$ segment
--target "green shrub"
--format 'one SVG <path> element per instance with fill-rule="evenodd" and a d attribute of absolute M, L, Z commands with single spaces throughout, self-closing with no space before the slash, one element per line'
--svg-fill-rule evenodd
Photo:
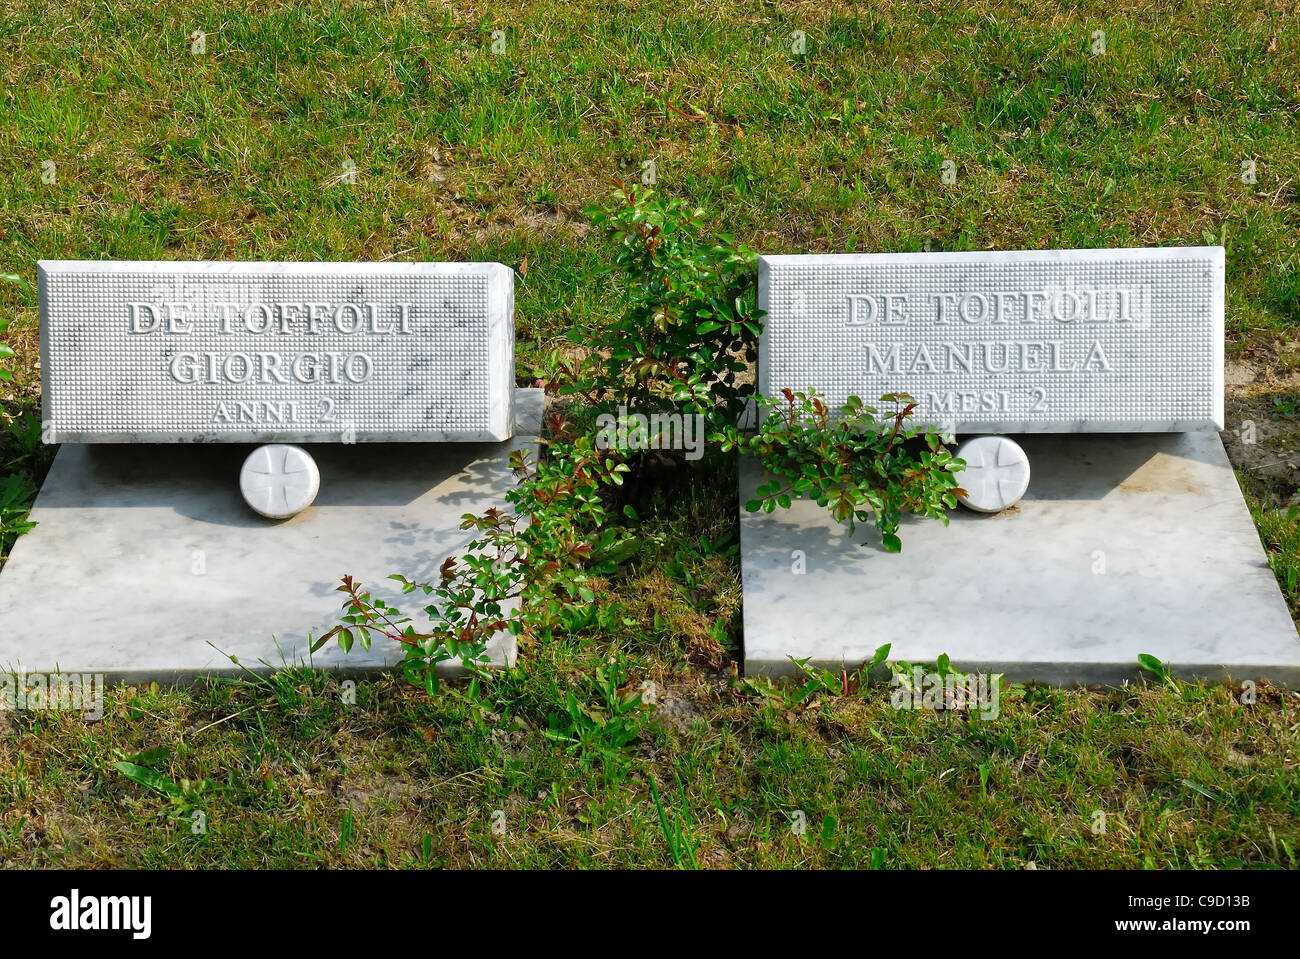
<path fill-rule="evenodd" d="M 606 204 L 588 209 L 591 220 L 611 237 L 627 295 L 626 311 L 595 343 L 585 327 L 571 334 L 586 358 L 570 365 L 553 356 L 547 392 L 570 397 L 566 410 L 551 414 L 539 462 L 517 452 L 512 463 L 521 482 L 506 497 L 510 509 L 465 516 L 461 527 L 477 533 L 463 555 L 446 559 L 436 583 L 415 582 L 395 573 L 406 594 L 423 593 L 429 627 L 418 630 L 411 620 L 346 577 L 339 589 L 347 595 L 340 624 L 319 639 L 316 648 L 333 638 L 347 651 L 357 642 L 367 649 L 375 633 L 404 645 L 407 676 L 435 691 L 437 664 L 458 658 L 470 669 L 483 660 L 489 639 L 501 629 L 536 640 L 565 625 L 576 605 L 596 602 L 586 569 L 594 558 L 615 554 L 632 537 L 607 521 L 615 490 L 648 466 L 692 458 L 661 433 L 645 444 L 614 444 L 600 422 L 617 414 L 693 418 L 716 453 L 749 452 L 778 478 L 762 487 L 750 509 L 788 507 L 795 496 L 808 495 L 842 521 L 874 519 L 887 549 L 897 552 L 900 515 L 909 511 L 947 521 L 943 510 L 956 506 L 955 461 L 938 436 L 917 430 L 909 419 L 916 405 L 899 396 L 883 398 L 902 406 L 880 425 L 856 397 L 833 417 L 817 395 L 785 392 L 786 402 L 760 401 L 771 411 L 754 437 L 743 436 L 736 425 L 755 389 L 746 374 L 756 357 L 762 315 L 756 304 L 756 256 L 729 237 L 702 238 L 703 211 L 620 182 Z M 578 724 L 575 701 L 556 721 L 556 733 Z"/>
<path fill-rule="evenodd" d="M 953 457 L 938 435 L 918 430 L 910 421 L 916 405 L 906 393 L 882 396 L 882 402 L 894 404 L 894 411 L 877 421 L 878 410 L 851 395 L 835 417 L 819 395 L 782 390 L 784 401 L 763 398 L 759 404 L 770 411 L 755 436 L 738 439 L 739 447 L 755 456 L 775 479 L 756 489 L 757 498 L 747 501 L 746 510 L 772 512 L 777 506 L 790 507 L 793 497 L 807 495 L 829 510 L 837 521 L 848 522 L 852 534 L 855 521 L 874 520 L 886 551 L 900 552 L 899 524 L 904 511 L 948 522 L 946 511 L 956 507 L 958 487 L 955 474 L 965 463 Z"/>
<path fill-rule="evenodd" d="M 574 380 L 564 385 L 561 392 L 578 393 L 597 412 L 612 412 L 622 407 L 647 414 L 666 411 L 703 415 L 711 433 L 734 426 L 755 388 L 742 380 L 750 362 L 756 359 L 761 314 L 756 305 L 756 254 L 726 235 L 709 242 L 700 237 L 703 211 L 676 199 L 659 199 L 653 191 L 617 184 L 610 201 L 586 209 L 592 224 L 605 231 L 616 246 L 615 262 L 624 279 L 629 304 L 619 320 L 608 328 Z M 572 337 L 577 345 L 591 349 L 590 334 L 585 329 Z"/>

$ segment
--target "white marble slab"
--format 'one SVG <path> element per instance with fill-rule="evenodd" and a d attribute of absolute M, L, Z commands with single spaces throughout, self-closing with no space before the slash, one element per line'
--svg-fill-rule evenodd
<path fill-rule="evenodd" d="M 198 675 L 234 675 L 240 672 L 219 649 L 257 672 L 302 661 L 356 675 L 395 665 L 401 658 L 398 643 L 382 640 L 346 655 L 333 642 L 312 656 L 307 641 L 337 623 L 344 596 L 334 589 L 346 573 L 423 624 L 422 594 L 403 595 L 389 573 L 434 582 L 444 557 L 460 552 L 473 534 L 459 528 L 462 514 L 505 506 L 504 494 L 516 483 L 508 464 L 509 452 L 533 441 L 520 436 L 504 443 L 370 446 L 320 445 L 309 447 L 323 478 L 314 506 L 287 521 L 264 520 L 246 509 L 236 481 L 249 447 L 221 445 L 185 446 L 65 445 L 59 451 L 30 517 L 39 525 L 18 540 L 0 576 L 0 671 L 100 673 L 116 681 L 186 681 Z M 514 638 L 501 633 L 490 651 L 495 664 L 515 662 Z"/>
<path fill-rule="evenodd" d="M 917 419 L 959 433 L 1179 431 L 1223 428 L 1224 254 L 1222 247 L 784 256 L 759 257 L 759 306 L 767 312 L 760 345 L 759 391 L 773 397 L 782 389 L 822 391 L 836 406 L 855 394 L 872 406 L 884 393 L 909 392 L 918 402 Z"/>
<path fill-rule="evenodd" d="M 740 497 L 743 566 L 745 667 L 748 673 L 790 673 L 792 656 L 837 669 L 846 661 L 851 670 L 884 643 L 892 644 L 891 659 L 931 664 L 944 652 L 963 670 L 1005 673 L 1008 680 L 1036 680 L 1054 684 L 1115 683 L 1138 675 L 1137 655 L 1144 652 L 1172 662 L 1177 675 L 1300 683 L 1300 642 L 1217 433 L 1178 434 L 1030 435 L 1019 438 L 1034 465 L 1034 481 L 1017 507 L 995 516 L 953 511 L 950 526 L 910 516 L 901 526 L 902 554 L 884 553 L 873 526 L 860 526 L 855 537 L 809 500 L 769 515 L 742 510 L 762 475 L 752 460 L 742 464 Z"/>
<path fill-rule="evenodd" d="M 504 440 L 512 436 L 513 360 L 513 271 L 498 263 L 317 263 L 42 261 L 38 264 L 44 412 L 47 442 L 407 442 Z"/>

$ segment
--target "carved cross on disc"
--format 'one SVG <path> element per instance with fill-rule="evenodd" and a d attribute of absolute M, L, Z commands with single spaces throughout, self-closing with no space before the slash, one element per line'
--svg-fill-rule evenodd
<path fill-rule="evenodd" d="M 320 480 L 318 468 L 310 455 L 300 447 L 281 444 L 272 444 L 259 447 L 250 454 L 243 465 L 240 476 L 240 488 L 246 503 L 260 515 L 274 519 L 285 519 L 293 516 L 310 506 L 319 491 Z"/>
<path fill-rule="evenodd" d="M 957 475 L 958 484 L 966 491 L 966 495 L 957 497 L 963 505 L 978 512 L 997 513 L 1017 503 L 1028 489 L 1030 470 L 1028 459 L 1024 451 L 1015 441 L 1003 436 L 980 436 L 962 442 L 955 454 L 966 462 L 966 469 Z"/>

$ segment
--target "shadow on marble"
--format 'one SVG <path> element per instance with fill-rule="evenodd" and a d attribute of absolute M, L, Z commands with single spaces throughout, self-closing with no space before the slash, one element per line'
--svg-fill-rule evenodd
<path fill-rule="evenodd" d="M 344 596 L 335 589 L 345 573 L 422 624 L 421 605 L 387 577 L 393 573 L 432 581 L 445 557 L 459 553 L 475 534 L 460 528 L 462 514 L 506 507 L 505 495 L 516 483 L 508 464 L 511 451 L 534 446 L 528 436 L 503 443 L 318 447 L 325 487 L 313 507 L 285 522 L 264 520 L 248 511 L 235 484 L 242 450 L 233 446 L 98 447 L 64 446 L 59 451 L 30 517 L 39 525 L 18 540 L 0 577 L 0 668 L 24 663 L 29 669 L 51 671 L 54 666 L 121 679 L 173 681 L 203 674 L 236 674 L 240 670 L 217 650 L 238 656 L 242 663 L 307 662 L 352 674 L 393 665 L 402 658 L 398 643 L 385 641 L 346 656 L 332 644 L 311 656 L 309 641 L 337 623 Z M 505 636 L 495 647 L 498 662 L 514 661 L 514 640 Z"/>
<path fill-rule="evenodd" d="M 817 504 L 802 500 L 772 514 L 746 513 L 742 505 L 762 478 L 756 463 L 743 461 L 740 483 L 745 662 L 747 671 L 789 672 L 791 656 L 838 668 L 868 658 L 876 647 L 889 641 L 893 658 L 926 663 L 947 652 L 955 663 L 1043 681 L 1108 682 L 1137 675 L 1136 656 L 1143 651 L 1175 664 L 1176 671 L 1293 682 L 1300 678 L 1300 641 L 1217 433 L 1178 434 L 1027 437 L 1025 444 L 1037 472 L 1027 497 L 1011 510 L 988 516 L 953 510 L 947 529 L 937 520 L 907 516 L 900 530 L 902 554 L 887 554 L 872 524 L 860 524 L 853 538 Z"/>

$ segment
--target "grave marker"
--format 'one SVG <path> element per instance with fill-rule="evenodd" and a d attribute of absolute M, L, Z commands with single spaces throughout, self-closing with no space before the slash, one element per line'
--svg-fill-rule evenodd
<path fill-rule="evenodd" d="M 39 268 L 44 421 L 51 442 L 366 442 L 501 441 L 512 437 L 513 359 L 513 273 L 498 263 L 311 263 L 40 261 Z"/>
<path fill-rule="evenodd" d="M 1218 435 L 1223 425 L 1223 249 L 1204 247 L 1171 249 L 759 257 L 759 306 L 768 312 L 760 345 L 759 390 L 770 397 L 783 389 L 822 391 L 834 405 L 855 394 L 869 404 L 887 392 L 908 392 L 919 402 L 918 420 L 962 434 L 1022 433 L 1023 448 L 1005 436 L 976 435 L 962 443 L 964 502 L 985 515 L 954 510 L 949 527 L 909 515 L 902 524 L 903 553 L 886 554 L 874 534 L 860 526 L 857 536 L 808 498 L 770 516 L 742 509 L 766 478 L 756 460 L 741 460 L 740 487 L 746 673 L 792 673 L 805 661 L 827 669 L 853 668 L 889 642 L 891 658 L 924 664 L 946 654 L 958 670 L 1052 683 L 1121 682 L 1134 678 L 1138 652 L 1150 652 L 1182 676 L 1300 682 L 1300 642 Z M 1026 451 L 1034 458 L 1032 487 Z"/>
<path fill-rule="evenodd" d="M 959 433 L 1132 431 L 1142 432 L 1222 429 L 1224 250 L 1220 247 L 1142 249 L 774 256 L 759 257 L 759 306 L 767 312 L 760 348 L 759 390 L 770 397 L 784 388 L 822 391 L 834 406 L 855 394 L 870 404 L 884 394 L 905 391 L 918 401 L 917 420 Z"/>
<path fill-rule="evenodd" d="M 513 272 L 496 263 L 234 263 L 41 261 L 39 271 L 45 440 L 62 444 L 31 513 L 37 526 L 17 544 L 0 577 L 0 669 L 39 664 L 133 681 L 164 680 L 299 661 L 363 672 L 401 661 L 401 644 L 381 643 L 347 657 L 332 645 L 312 654 L 312 641 L 339 620 L 338 578 L 348 572 L 395 603 L 401 594 L 383 583 L 395 569 L 429 580 L 447 557 L 462 553 L 474 533 L 461 528 L 464 514 L 504 508 L 515 483 L 511 453 L 535 449 L 526 434 L 539 432 L 544 401 L 540 391 L 513 388 Z M 514 662 L 515 638 L 503 630 L 488 644 L 492 664 Z M 249 516 L 229 490 L 236 478 L 245 503 L 269 523 Z M 353 443 L 404 442 L 417 447 L 351 449 Z M 329 493 L 309 512 L 324 476 Z M 266 444 L 246 453 L 220 443 Z M 164 443 L 143 455 L 132 443 Z M 309 453 L 292 442 L 324 442 Z M 438 672 L 455 672 L 460 664 L 447 661 Z"/>

